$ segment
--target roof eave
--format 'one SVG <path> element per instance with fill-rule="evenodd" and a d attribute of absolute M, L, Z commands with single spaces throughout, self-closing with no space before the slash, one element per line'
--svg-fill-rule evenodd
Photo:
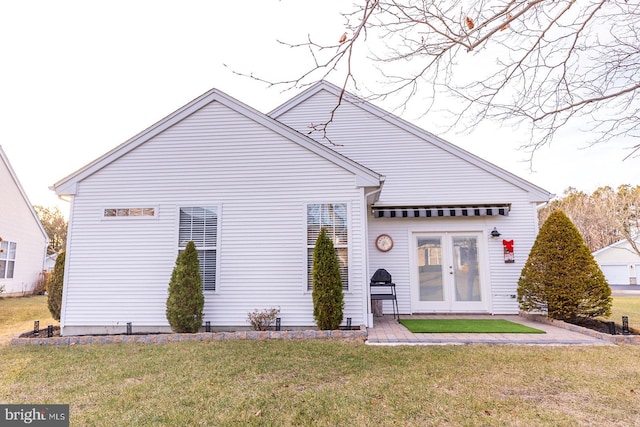
<path fill-rule="evenodd" d="M 45 238 L 47 244 L 51 241 L 43 225 L 21 184 L 18 178 L 1 146 L 0 147 L 0 160 L 2 160 L 6 166 L 8 170 L 10 175 L 14 182 L 21 196 L 28 207 L 39 229 Z"/>
<path fill-rule="evenodd" d="M 216 89 L 212 89 L 154 124 L 82 168 L 55 183 L 53 187 L 57 195 L 77 195 L 78 183 L 170 127 L 212 102 L 219 102 L 237 112 L 246 116 L 341 167 L 355 174 L 357 186 L 369 186 L 373 182 L 377 182 L 380 186 L 381 176 L 375 172 L 356 162 L 326 147 L 308 136 L 304 135 L 222 92 Z"/>

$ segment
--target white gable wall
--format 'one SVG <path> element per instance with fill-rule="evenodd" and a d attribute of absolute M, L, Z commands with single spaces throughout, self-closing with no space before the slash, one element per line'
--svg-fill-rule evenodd
<path fill-rule="evenodd" d="M 484 250 L 488 257 L 489 268 L 485 270 L 487 279 L 491 283 L 488 310 L 493 313 L 517 313 L 518 307 L 515 297 L 518 278 L 537 234 L 536 204 L 530 193 L 496 173 L 492 173 L 398 126 L 368 112 L 356 105 L 344 101 L 328 129 L 329 144 L 318 131 L 309 135 L 348 157 L 385 176 L 385 182 L 377 205 L 448 205 L 512 203 L 509 217 L 497 217 L 435 219 L 369 218 L 368 230 L 369 260 L 369 275 L 379 268 L 385 268 L 391 273 L 398 288 L 400 313 L 411 313 L 410 287 L 411 283 L 410 259 L 412 249 L 410 242 L 412 233 L 442 231 L 479 231 L 483 233 Z M 321 91 L 275 118 L 303 133 L 309 132 L 309 123 L 318 124 L 326 121 L 336 102 L 335 95 Z M 394 247 L 390 252 L 382 253 L 375 249 L 375 237 L 382 233 L 390 234 L 394 240 Z M 515 264 L 504 264 L 502 239 L 515 241 Z M 495 226 L 503 235 L 498 239 L 491 239 L 489 233 Z"/>
<path fill-rule="evenodd" d="M 598 263 L 602 264 L 617 263 L 623 263 L 627 264 L 640 263 L 640 256 L 632 249 L 630 244 L 625 240 L 595 252 L 594 257 Z"/>
<path fill-rule="evenodd" d="M 4 240 L 17 243 L 14 275 L 12 279 L 0 279 L 0 286 L 4 285 L 4 295 L 19 295 L 33 290 L 41 272 L 43 271 L 46 252 L 47 240 L 41 226 L 35 218 L 31 207 L 25 198 L 8 165 L 0 157 L 0 237 Z"/>
<path fill-rule="evenodd" d="M 306 291 L 306 203 L 348 203 L 350 210 L 350 290 L 345 296 L 345 317 L 351 317 L 354 325 L 363 323 L 366 311 L 362 295 L 366 272 L 362 262 L 366 243 L 362 239 L 363 189 L 356 188 L 354 175 L 216 101 L 207 106 L 80 182 L 72 204 L 62 325 L 64 334 L 120 330 L 131 321 L 135 330 L 148 329 L 158 330 L 168 326 L 165 314 L 168 284 L 177 254 L 179 206 L 218 206 L 220 220 L 216 292 L 205 292 L 205 320 L 216 326 L 248 326 L 247 313 L 256 309 L 280 307 L 283 327 L 313 325 L 311 294 Z M 154 207 L 158 213 L 157 219 L 103 219 L 103 208 Z"/>

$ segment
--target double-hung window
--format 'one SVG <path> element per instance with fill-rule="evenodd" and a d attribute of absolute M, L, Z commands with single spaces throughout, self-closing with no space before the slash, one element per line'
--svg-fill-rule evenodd
<path fill-rule="evenodd" d="M 17 243 L 9 241 L 2 240 L 0 243 L 0 279 L 12 279 L 14 276 L 15 263 L 16 255 Z"/>
<path fill-rule="evenodd" d="M 193 241 L 196 247 L 199 259 L 204 291 L 216 291 L 216 267 L 218 224 L 218 207 L 181 207 L 179 214 L 179 240 L 178 249 L 180 252 L 185 249 L 189 241 Z"/>
<path fill-rule="evenodd" d="M 339 264 L 343 290 L 348 290 L 349 285 L 348 281 L 349 277 L 348 270 L 348 247 L 349 239 L 348 234 L 347 207 L 347 203 L 334 203 L 332 204 L 307 204 L 307 211 L 307 290 L 311 292 L 313 285 L 312 271 L 313 265 L 313 254 L 316 242 L 322 228 L 325 228 L 334 245 Z"/>

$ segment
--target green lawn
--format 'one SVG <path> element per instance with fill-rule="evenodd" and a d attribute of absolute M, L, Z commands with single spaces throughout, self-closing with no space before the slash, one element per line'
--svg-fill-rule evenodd
<path fill-rule="evenodd" d="M 617 296 L 613 297 L 612 315 L 608 319 L 613 321 L 618 324 L 622 324 L 622 316 L 628 316 L 629 320 L 629 326 L 638 330 L 640 330 L 640 297 L 636 296 L 630 296 L 627 295 L 623 296 Z"/>
<path fill-rule="evenodd" d="M 58 325 L 59 323 L 51 317 L 47 307 L 47 296 L 28 296 L 30 297 L 12 298 L 0 298 L 0 345 L 6 344 L 19 333 L 32 330 L 34 325 L 34 320 L 39 320 L 41 329 L 45 329 L 49 324 Z"/>
<path fill-rule="evenodd" d="M 137 344 L 119 344 L 53 347 L 19 347 L 0 345 L 0 403 L 70 403 L 72 426 L 189 426 L 280 425 L 401 426 L 549 425 L 558 426 L 597 425 L 638 425 L 640 418 L 640 346 L 573 347 L 491 346 L 372 347 L 361 344 L 320 341 L 230 341 L 226 342 L 189 342 L 153 345 Z"/>

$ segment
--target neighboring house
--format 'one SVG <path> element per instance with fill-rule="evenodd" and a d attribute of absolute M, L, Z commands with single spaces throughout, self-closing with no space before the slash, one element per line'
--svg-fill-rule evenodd
<path fill-rule="evenodd" d="M 49 239 L 36 213 L 26 195 L 2 148 L 0 148 L 0 287 L 4 286 L 3 296 L 20 295 L 32 292 L 44 267 L 44 260 Z"/>
<path fill-rule="evenodd" d="M 52 253 L 54 254 L 47 255 L 45 259 L 45 266 L 44 270 L 48 273 L 52 272 L 55 266 L 55 263 L 59 253 Z"/>
<path fill-rule="evenodd" d="M 610 285 L 635 285 L 639 283 L 640 269 L 640 256 L 633 250 L 628 240 L 624 239 L 611 245 L 594 252 L 593 255 L 604 274 L 607 281 Z M 636 238 L 638 245 L 640 245 L 640 238 Z"/>
<path fill-rule="evenodd" d="M 247 314 L 253 310 L 279 306 L 283 327 L 314 326 L 310 276 L 313 247 L 321 227 L 327 228 L 334 242 L 341 268 L 345 298 L 345 316 L 355 325 L 373 325 L 368 282 L 377 268 L 387 268 L 397 286 L 399 309 L 402 314 L 430 312 L 457 313 L 517 313 L 516 284 L 538 230 L 536 207 L 552 196 L 546 191 L 368 103 L 347 94 L 328 129 L 328 140 L 309 126 L 326 122 L 340 95 L 339 87 L 321 81 L 267 115 L 213 89 L 83 168 L 53 185 L 57 194 L 71 197 L 71 202 L 61 326 L 63 335 L 123 331 L 129 321 L 137 331 L 169 331 L 165 314 L 168 283 L 178 252 L 192 239 L 199 250 L 205 297 L 204 319 L 216 327 L 248 326 Z M 513 253 L 506 255 L 503 240 L 512 241 Z M 492 239 L 494 229 L 503 235 Z M 392 312 L 388 300 L 385 312 Z"/>

